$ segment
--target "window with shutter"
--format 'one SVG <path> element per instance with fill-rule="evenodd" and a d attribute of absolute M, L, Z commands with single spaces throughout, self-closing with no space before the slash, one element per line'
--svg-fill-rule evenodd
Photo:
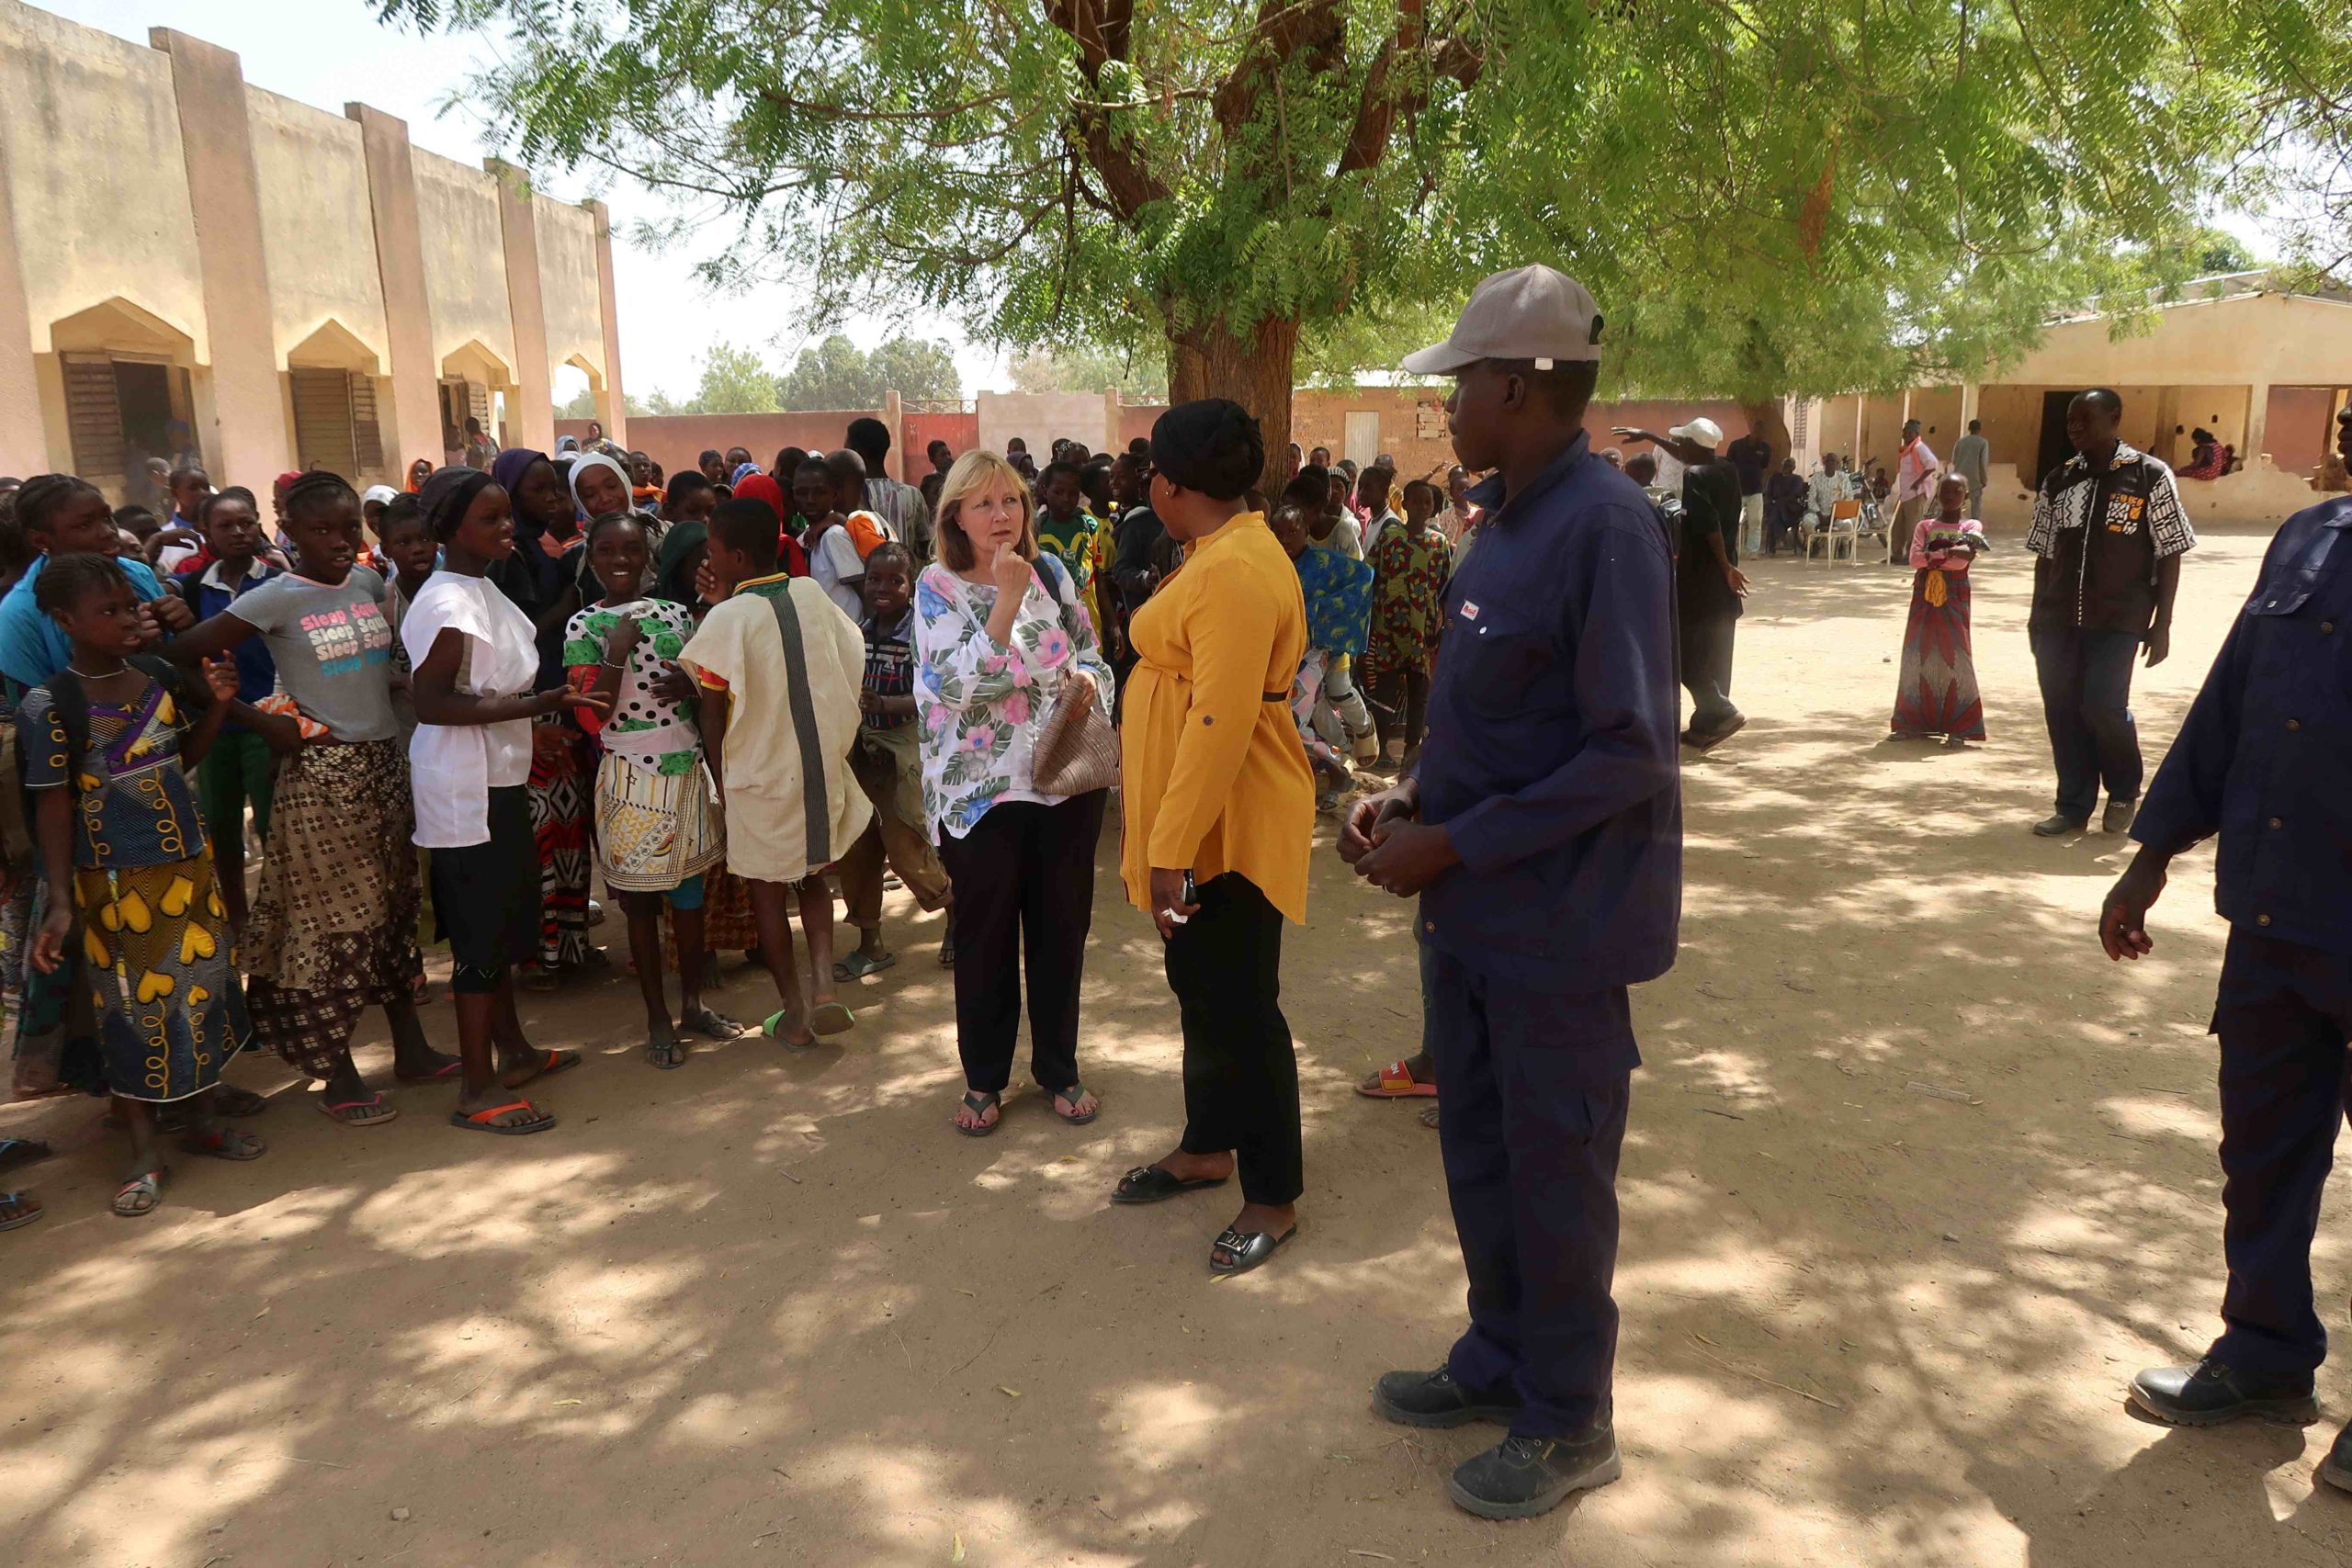
<path fill-rule="evenodd" d="M 68 429 L 75 473 L 90 479 L 120 477 L 125 469 L 125 440 L 114 367 L 108 357 L 68 355 L 62 361 Z"/>
<path fill-rule="evenodd" d="M 376 402 L 376 389 L 372 377 L 354 372 L 350 377 L 350 393 L 356 469 L 350 477 L 382 474 L 386 468 Z"/>
<path fill-rule="evenodd" d="M 1813 404 L 1811 400 L 1801 399 L 1795 400 L 1792 434 L 1792 448 L 1803 449 L 1808 445 L 1810 420 Z"/>
<path fill-rule="evenodd" d="M 356 471 L 351 399 L 351 375 L 345 370 L 297 368 L 290 371 L 298 466 L 305 469 L 318 468 L 348 477 Z"/>
<path fill-rule="evenodd" d="M 489 388 L 483 384 L 468 381 L 466 385 L 469 411 L 473 417 L 481 421 L 485 433 L 491 428 L 492 407 Z"/>

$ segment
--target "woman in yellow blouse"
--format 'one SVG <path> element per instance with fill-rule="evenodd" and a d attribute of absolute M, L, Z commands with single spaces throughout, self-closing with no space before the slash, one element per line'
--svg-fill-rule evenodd
<path fill-rule="evenodd" d="M 1256 1267 L 1295 1233 L 1295 1201 L 1303 1187 L 1297 1068 L 1292 1037 L 1278 1003 L 1283 919 L 1303 922 L 1315 810 L 1313 776 L 1287 705 L 1306 637 L 1300 580 L 1286 553 L 1242 497 L 1264 468 L 1259 424 L 1232 401 L 1205 400 L 1173 407 L 1153 427 L 1151 504 L 1170 536 L 1187 546 L 1186 563 L 1134 617 L 1129 634 L 1138 662 L 1127 685 L 1123 732 L 1124 879 L 1130 899 L 1154 919 L 1166 943 L 1165 972 L 1179 1002 L 1184 1042 L 1185 1132 L 1175 1152 L 1121 1179 L 1113 1201 L 1138 1204 L 1223 1184 L 1239 1167 L 1244 1206 L 1211 1248 L 1211 1271 L 1236 1274 Z"/>

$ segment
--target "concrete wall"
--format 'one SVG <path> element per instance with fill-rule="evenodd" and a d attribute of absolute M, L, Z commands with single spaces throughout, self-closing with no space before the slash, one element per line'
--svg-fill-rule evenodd
<path fill-rule="evenodd" d="M 533 197 L 548 356 L 551 365 L 574 364 L 587 372 L 593 389 L 599 389 L 607 380 L 594 214 L 583 207 L 558 202 L 543 196 Z"/>
<path fill-rule="evenodd" d="M 263 250 L 270 256 L 269 282 L 274 355 L 281 368 L 330 320 L 363 344 L 371 363 L 359 367 L 315 350 L 301 361 L 379 371 L 391 360 L 361 127 L 349 119 L 248 86 L 246 96 L 259 188 Z"/>
<path fill-rule="evenodd" d="M 1105 451 L 1124 443 L 1120 434 L 1120 408 L 1115 397 L 1099 393 L 1048 393 L 1034 394 L 981 392 L 977 399 L 978 444 L 1002 453 L 1009 439 L 1017 436 L 1025 440 L 1029 452 L 1041 468 L 1048 460 L 1053 441 L 1061 438 L 1078 439 L 1092 451 Z"/>
<path fill-rule="evenodd" d="M 2120 338 L 2106 319 L 2087 319 L 2052 326 L 2038 347 L 1998 375 L 2003 382 L 2081 387 L 2131 381 L 2147 385 L 2223 384 L 2335 385 L 2352 363 L 2352 305 L 2302 296 L 2267 294 L 2167 306 Z"/>
<path fill-rule="evenodd" d="M 33 348 L 49 351 L 49 324 L 119 295 L 188 336 L 198 360 L 209 359 L 181 136 L 167 58 L 155 50 L 73 25 L 10 0 L 0 7 L 0 147 L 5 152 Z"/>
<path fill-rule="evenodd" d="M 502 385 L 514 386 L 517 358 L 508 298 L 503 232 L 495 180 L 490 174 L 416 148 L 412 154 L 435 359 L 437 365 L 461 355 L 469 344 L 478 344 L 505 374 Z"/>

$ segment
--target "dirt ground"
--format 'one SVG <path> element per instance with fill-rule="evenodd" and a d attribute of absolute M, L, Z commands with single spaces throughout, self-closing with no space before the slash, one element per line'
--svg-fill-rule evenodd
<path fill-rule="evenodd" d="M 2211 851 L 2188 857 L 2158 914 L 2156 959 L 2120 969 L 2096 951 L 2095 903 L 2125 858 L 2118 840 L 2031 839 L 2052 786 L 2023 625 L 2028 570 L 2011 538 L 1981 569 L 1975 637 L 1993 740 L 1963 756 L 1883 739 L 1908 579 L 1892 570 L 1762 562 L 1739 642 L 1737 695 L 1755 721 L 1717 757 L 1688 767 L 1688 880 L 1680 964 L 1635 997 L 1644 1054 L 1623 1158 L 1618 1483 L 1541 1522 L 1497 1527 L 1453 1510 L 1442 1481 L 1492 1432 L 1404 1433 L 1370 1415 L 1367 1388 L 1384 1369 L 1435 1364 L 1461 1321 L 1463 1283 L 1435 1153 L 1411 1106 L 1359 1100 L 1351 1080 L 1416 1043 L 1419 998 L 1405 910 L 1318 856 L 1310 928 L 1290 936 L 1284 972 L 1305 1089 L 1308 1184 L 1299 1240 L 1263 1271 L 1212 1284 L 1205 1251 L 1238 1201 L 1232 1190 L 1136 1211 L 1104 1204 L 1117 1173 L 1168 1148 L 1182 1121 L 1177 1028 L 1149 927 L 1118 902 L 1106 841 L 1086 992 L 1086 1069 L 1106 1109 L 1080 1131 L 1023 1094 L 992 1141 L 958 1139 L 949 978 L 930 961 L 939 926 L 892 908 L 906 962 L 866 986 L 847 1045 L 798 1057 L 749 1038 L 658 1074 L 638 1059 L 639 1008 L 628 979 L 528 1004 L 537 1038 L 591 1055 L 545 1095 L 564 1123 L 548 1136 L 495 1143 L 446 1126 L 447 1092 L 393 1089 L 397 1125 L 338 1130 L 273 1062 L 243 1063 L 232 1077 L 274 1093 L 267 1158 L 243 1167 L 183 1159 L 157 1216 L 131 1224 L 106 1213 L 117 1154 L 86 1100 L 6 1108 L 0 1132 L 50 1138 L 58 1156 L 25 1174 L 50 1215 L 0 1240 L 0 1562 L 165 1568 L 413 1564 L 2340 1564 L 2352 1551 L 2352 1503 L 2311 1480 L 2335 1426 L 2183 1433 L 2132 1419 L 2120 1395 L 2135 1367 L 2196 1356 L 2217 1326 L 2220 1213 L 2210 1005 L 2223 930 L 2210 910 Z M 2249 582 L 2262 540 L 2226 536 L 2191 558 L 2173 660 L 2139 683 L 2146 750 L 2158 759 Z M 2348 1262 L 2331 1224 L 2317 1265 L 2329 1321 L 2341 1323 Z M 723 1000 L 755 1016 L 763 993 L 734 973 Z M 390 1082 L 379 1026 L 362 1064 Z"/>

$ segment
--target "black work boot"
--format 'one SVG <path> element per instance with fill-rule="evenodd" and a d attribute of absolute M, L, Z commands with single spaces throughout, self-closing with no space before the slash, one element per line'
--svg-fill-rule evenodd
<path fill-rule="evenodd" d="M 2352 1492 L 2352 1424 L 2348 1424 L 2338 1434 L 2329 1452 L 2317 1467 L 2318 1479 L 2340 1490 Z"/>
<path fill-rule="evenodd" d="M 2237 1371 L 2209 1358 L 2194 1365 L 2144 1369 L 2132 1379 L 2128 1395 L 2132 1405 L 2158 1421 L 2174 1426 L 2204 1427 L 2252 1416 L 2298 1426 L 2317 1420 L 2318 1407 L 2312 1380 L 2264 1379 Z"/>
<path fill-rule="evenodd" d="M 1375 1383 L 1374 1403 L 1376 1413 L 1394 1423 L 1428 1427 L 1453 1427 L 1483 1420 L 1508 1423 L 1519 1415 L 1522 1403 L 1509 1383 L 1489 1390 L 1470 1390 L 1455 1380 L 1446 1367 L 1427 1372 L 1402 1371 L 1384 1374 Z"/>
<path fill-rule="evenodd" d="M 1598 1487 L 1620 1478 L 1622 1467 L 1611 1427 L 1602 1423 L 1571 1438 L 1511 1435 L 1497 1447 L 1466 1461 L 1455 1471 L 1448 1488 L 1453 1502 L 1480 1517 L 1501 1519 L 1532 1517 L 1549 1512 L 1576 1492 Z"/>

